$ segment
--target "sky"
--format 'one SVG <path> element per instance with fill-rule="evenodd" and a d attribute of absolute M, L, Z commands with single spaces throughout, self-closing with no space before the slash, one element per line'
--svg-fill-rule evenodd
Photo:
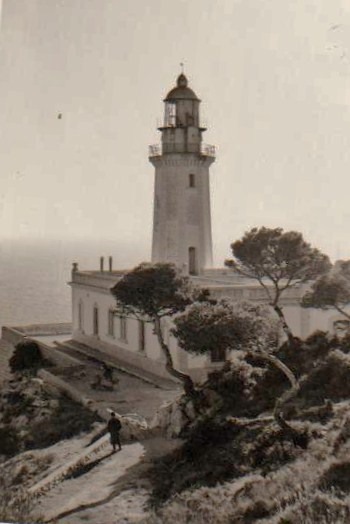
<path fill-rule="evenodd" d="M 279 227 L 301 231 L 305 239 L 334 258 L 350 258 L 350 6 L 348 0 L 175 0 L 3 0 L 0 42 L 0 239 L 105 239 L 119 245 L 137 245 L 146 260 L 150 255 L 152 228 L 154 170 L 148 159 L 148 145 L 161 141 L 156 127 L 163 114 L 163 98 L 175 84 L 182 61 L 191 87 L 201 99 L 202 119 L 208 127 L 204 141 L 217 147 L 217 159 L 211 170 L 211 204 L 215 263 L 220 266 L 230 254 L 230 244 L 254 226 Z"/>

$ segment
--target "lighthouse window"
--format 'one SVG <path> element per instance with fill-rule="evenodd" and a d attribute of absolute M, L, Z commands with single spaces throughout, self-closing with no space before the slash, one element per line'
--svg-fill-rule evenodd
<path fill-rule="evenodd" d="M 176 125 L 176 104 L 171 102 L 167 102 L 165 108 L 165 127 L 175 127 Z"/>
<path fill-rule="evenodd" d="M 189 174 L 189 187 L 193 188 L 194 186 L 195 188 L 195 175 L 193 174 Z"/>
<path fill-rule="evenodd" d="M 189 257 L 189 273 L 190 275 L 194 275 L 198 274 L 197 265 L 197 259 L 196 248 L 194 247 L 189 247 L 188 253 Z"/>

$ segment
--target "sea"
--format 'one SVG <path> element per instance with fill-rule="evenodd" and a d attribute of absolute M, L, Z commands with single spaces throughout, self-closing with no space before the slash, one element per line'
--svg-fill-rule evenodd
<path fill-rule="evenodd" d="M 112 240 L 96 239 L 71 239 L 67 240 L 61 239 L 50 240 L 34 239 L 6 239 L 0 241 L 0 326 L 16 326 L 39 323 L 71 322 L 71 290 L 69 284 L 71 273 L 72 263 L 77 262 L 80 270 L 95 270 L 99 269 L 101 255 L 105 257 L 105 268 L 108 264 L 108 257 L 113 256 L 113 269 L 130 269 L 144 260 L 149 260 L 150 254 L 146 245 L 139 242 L 132 245 Z"/>

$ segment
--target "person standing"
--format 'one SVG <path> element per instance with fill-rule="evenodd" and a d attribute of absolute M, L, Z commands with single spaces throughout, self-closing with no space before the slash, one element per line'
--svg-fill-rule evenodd
<path fill-rule="evenodd" d="M 113 448 L 113 452 L 117 451 L 116 450 L 117 443 L 120 451 L 122 449 L 120 441 L 120 437 L 119 433 L 122 427 L 120 420 L 117 418 L 114 412 L 112 412 L 107 427 L 108 431 L 110 434 L 110 441 Z"/>

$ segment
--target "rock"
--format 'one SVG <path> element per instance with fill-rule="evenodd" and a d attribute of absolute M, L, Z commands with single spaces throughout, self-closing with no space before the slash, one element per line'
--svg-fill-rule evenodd
<path fill-rule="evenodd" d="M 186 414 L 188 421 L 194 421 L 197 417 L 197 415 L 194 406 L 193 401 L 188 401 L 185 406 L 185 408 L 184 410 Z"/>
<path fill-rule="evenodd" d="M 173 407 L 173 403 L 169 402 L 164 402 L 160 407 L 155 414 L 150 424 L 150 428 L 153 429 L 161 429 L 165 430 L 169 425 L 170 424 L 171 414 Z"/>
<path fill-rule="evenodd" d="M 170 423 L 167 429 L 167 436 L 170 437 L 178 437 L 184 427 L 184 426 L 188 424 L 188 420 L 185 416 L 183 412 L 181 407 L 178 405 L 176 407 L 172 412 L 171 416 Z"/>

